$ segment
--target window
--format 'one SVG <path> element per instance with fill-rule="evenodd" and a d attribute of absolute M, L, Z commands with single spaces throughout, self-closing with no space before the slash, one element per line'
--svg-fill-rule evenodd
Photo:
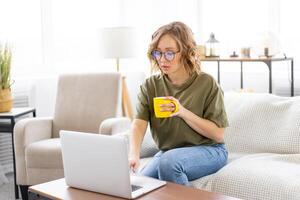
<path fill-rule="evenodd" d="M 42 48 L 41 44 L 42 40 L 41 31 L 41 13 L 39 1 L 33 0 L 20 1 L 14 0 L 5 0 L 1 1 L 0 24 L 1 24 L 0 35 L 0 39 L 3 43 L 8 41 L 11 44 L 13 53 L 12 64 L 13 62 L 12 73 L 15 75 L 21 74 L 25 74 L 30 75 L 34 70 L 38 70 L 43 61 L 42 58 Z"/>
<path fill-rule="evenodd" d="M 228 56 L 235 50 L 239 55 L 241 47 L 246 47 L 251 46 L 251 44 L 255 38 L 256 35 L 268 29 L 269 15 L 268 10 L 268 0 L 253 0 L 249 1 L 229 0 L 224 1 L 216 0 L 204 0 L 202 9 L 203 13 L 203 21 L 202 19 L 203 26 L 202 28 L 203 32 L 204 42 L 209 39 L 209 36 L 211 32 L 215 33 L 216 38 L 220 41 L 220 49 L 222 54 Z"/>

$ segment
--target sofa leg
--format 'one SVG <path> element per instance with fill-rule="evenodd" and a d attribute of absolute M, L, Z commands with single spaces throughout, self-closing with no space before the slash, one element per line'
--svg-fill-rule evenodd
<path fill-rule="evenodd" d="M 21 191 L 21 195 L 23 200 L 28 200 L 28 190 L 29 186 L 27 185 L 19 185 Z"/>

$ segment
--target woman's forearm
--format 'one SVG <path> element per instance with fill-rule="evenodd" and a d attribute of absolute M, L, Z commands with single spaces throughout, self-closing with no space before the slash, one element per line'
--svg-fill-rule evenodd
<path fill-rule="evenodd" d="M 137 119 L 135 119 L 132 123 L 131 129 L 130 146 L 130 150 L 129 155 L 132 156 L 136 157 L 140 157 L 140 153 L 141 147 L 142 142 L 147 128 L 148 122 L 143 120 Z"/>
<path fill-rule="evenodd" d="M 215 123 L 211 121 L 200 117 L 190 111 L 186 109 L 185 108 L 181 115 L 181 118 L 193 129 L 198 133 L 202 135 L 215 141 L 215 142 L 219 143 L 223 142 L 224 138 L 224 128 L 219 128 Z"/>

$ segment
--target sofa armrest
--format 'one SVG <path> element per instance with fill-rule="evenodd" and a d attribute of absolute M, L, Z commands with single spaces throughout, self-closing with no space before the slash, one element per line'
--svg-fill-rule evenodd
<path fill-rule="evenodd" d="M 129 118 L 121 117 L 119 118 L 110 118 L 106 119 L 100 124 L 99 131 L 100 134 L 108 135 L 112 135 L 130 130 L 131 125 L 131 121 Z"/>
<path fill-rule="evenodd" d="M 15 124 L 14 131 L 14 141 L 15 156 L 16 166 L 17 184 L 23 185 L 27 185 L 27 174 L 26 170 L 25 151 L 26 147 L 32 143 L 38 141 L 46 139 L 50 139 L 52 136 L 52 118 L 27 118 L 19 121 Z"/>

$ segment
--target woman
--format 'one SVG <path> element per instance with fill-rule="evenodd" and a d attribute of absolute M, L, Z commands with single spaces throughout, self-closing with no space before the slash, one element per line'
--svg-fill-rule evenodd
<path fill-rule="evenodd" d="M 149 47 L 148 56 L 152 65 L 152 70 L 162 72 L 159 74 L 153 75 L 144 82 L 138 97 L 137 114 L 132 124 L 132 135 L 131 137 L 129 159 L 130 167 L 134 170 L 138 169 L 139 164 L 141 144 L 149 121 L 152 136 L 157 145 L 160 150 L 149 163 L 141 172 L 141 174 L 147 176 L 184 185 L 189 185 L 189 181 L 211 174 L 217 171 L 225 165 L 227 161 L 227 152 L 223 144 L 224 132 L 224 128 L 228 126 L 227 117 L 224 107 L 222 90 L 211 76 L 205 73 L 200 71 L 200 64 L 196 52 L 196 44 L 191 30 L 184 23 L 178 22 L 173 22 L 159 28 L 152 36 L 152 41 Z M 178 103 L 178 110 L 168 118 L 156 118 L 154 114 L 153 103 L 153 97 L 166 96 L 166 99 L 170 99 Z M 174 112 L 175 108 L 173 103 L 161 105 L 161 111 L 169 111 Z"/>

